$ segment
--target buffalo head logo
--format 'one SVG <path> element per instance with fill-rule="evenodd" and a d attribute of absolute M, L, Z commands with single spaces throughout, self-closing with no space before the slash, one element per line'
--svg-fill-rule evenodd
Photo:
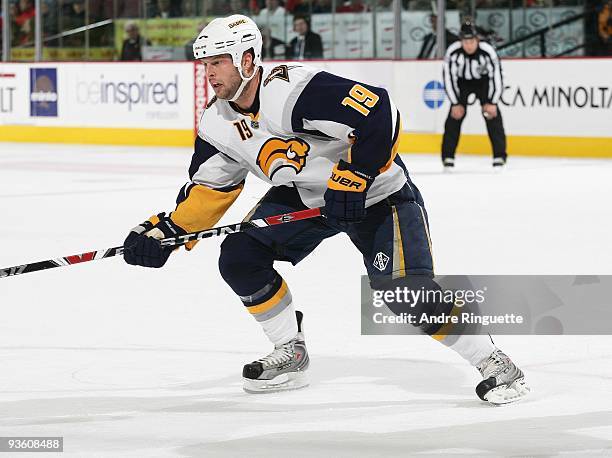
<path fill-rule="evenodd" d="M 264 143 L 261 148 L 257 157 L 256 163 L 267 176 L 272 179 L 275 173 L 281 169 L 287 167 L 294 169 L 296 174 L 304 168 L 310 147 L 306 142 L 298 138 L 293 138 L 286 140 L 278 138 L 271 138 Z"/>

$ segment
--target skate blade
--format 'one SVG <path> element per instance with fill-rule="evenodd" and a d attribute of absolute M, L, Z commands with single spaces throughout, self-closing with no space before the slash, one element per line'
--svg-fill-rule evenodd
<path fill-rule="evenodd" d="M 270 380 L 258 380 L 243 378 L 243 390 L 250 394 L 255 394 L 272 393 L 284 391 L 288 391 L 301 389 L 307 387 L 309 384 L 306 374 L 303 372 L 291 372 L 282 374 Z"/>
<path fill-rule="evenodd" d="M 485 400 L 491 404 L 496 405 L 503 405 L 519 401 L 525 398 L 531 390 L 524 380 L 524 378 L 520 378 L 509 385 L 502 385 L 494 388 L 484 395 Z"/>

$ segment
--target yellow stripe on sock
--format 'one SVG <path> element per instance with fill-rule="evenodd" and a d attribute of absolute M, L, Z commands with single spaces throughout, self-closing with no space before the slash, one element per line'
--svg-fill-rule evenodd
<path fill-rule="evenodd" d="M 454 324 L 450 322 L 445 323 L 435 334 L 431 335 L 432 338 L 440 342 L 446 338 L 450 330 Z M 461 307 L 453 306 L 453 309 L 451 311 L 451 316 L 457 316 L 461 309 Z"/>
<path fill-rule="evenodd" d="M 281 286 L 275 295 L 266 301 L 255 306 L 246 307 L 251 314 L 257 314 L 264 313 L 270 310 L 280 302 L 287 293 L 288 287 L 284 279 Z"/>

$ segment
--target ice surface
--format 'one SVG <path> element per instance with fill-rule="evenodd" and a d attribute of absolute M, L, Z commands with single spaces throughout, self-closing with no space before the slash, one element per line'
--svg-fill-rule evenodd
<path fill-rule="evenodd" d="M 311 357 L 311 387 L 295 392 L 254 396 L 241 392 L 241 365 L 270 351 L 269 343 L 219 275 L 216 264 L 221 239 L 202 241 L 192 253 L 178 252 L 161 271 L 131 267 L 116 258 L 0 280 L 0 436 L 65 436 L 65 456 L 130 457 L 169 456 L 348 456 L 352 457 L 426 455 L 612 455 L 612 338 L 602 336 L 498 337 L 495 342 L 522 367 L 533 390 L 531 398 L 520 404 L 495 409 L 478 401 L 473 391 L 479 375 L 454 353 L 427 337 L 360 336 L 359 277 L 364 271 L 360 255 L 343 235 L 328 240 L 296 268 L 282 263 L 277 266 L 291 287 L 297 306 L 305 312 L 306 335 Z M 443 175 L 436 156 L 404 156 L 429 210 L 437 273 L 444 274 L 612 274 L 612 179 L 612 161 L 512 158 L 504 174 L 491 173 L 490 158 L 459 156 L 456 174 Z M 129 229 L 155 212 L 172 209 L 177 192 L 184 183 L 191 152 L 187 149 L 141 149 L 118 147 L 0 144 L 0 267 L 119 245 Z M 239 222 L 265 190 L 265 185 L 249 178 L 245 191 L 221 222 Z M 342 269 L 333 259 L 343 258 Z"/>

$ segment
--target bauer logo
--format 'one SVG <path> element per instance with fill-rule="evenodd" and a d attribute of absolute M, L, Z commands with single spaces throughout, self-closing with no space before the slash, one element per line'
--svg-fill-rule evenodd
<path fill-rule="evenodd" d="M 30 68 L 30 116 L 37 116 L 58 117 L 57 68 Z"/>
<path fill-rule="evenodd" d="M 446 97 L 443 84 L 441 82 L 434 80 L 427 82 L 424 88 L 423 93 L 423 99 L 427 107 L 434 110 L 440 108 L 443 104 Z"/>

